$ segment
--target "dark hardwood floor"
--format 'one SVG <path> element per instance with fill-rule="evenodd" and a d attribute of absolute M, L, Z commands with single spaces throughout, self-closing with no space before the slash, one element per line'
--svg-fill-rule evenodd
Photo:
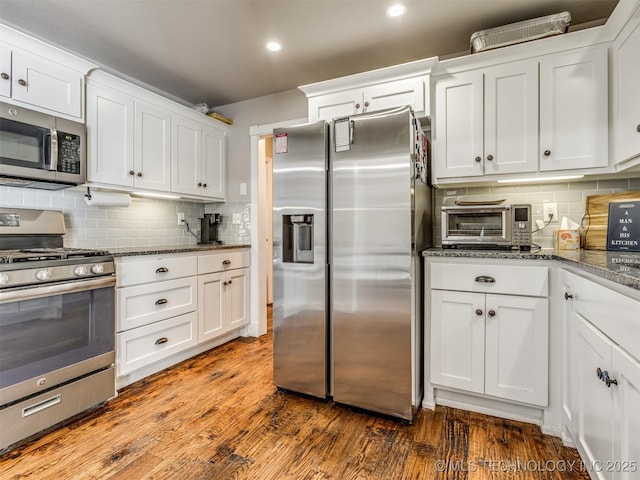
<path fill-rule="evenodd" d="M 537 426 L 443 407 L 419 411 L 412 425 L 372 415 L 327 401 L 320 401 L 279 391 L 272 384 L 272 332 L 262 337 L 238 339 L 129 386 L 121 391 L 116 399 L 75 421 L 0 457 L 0 479 L 99 479 L 103 480 L 168 479 L 174 480 L 217 479 L 336 479 L 460 479 L 587 479 L 576 450 L 564 447 L 558 438 L 543 435 Z"/>

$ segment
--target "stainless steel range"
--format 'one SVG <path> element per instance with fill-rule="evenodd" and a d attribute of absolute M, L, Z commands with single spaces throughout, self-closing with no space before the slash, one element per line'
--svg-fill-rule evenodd
<path fill-rule="evenodd" d="M 115 272 L 113 258 L 107 251 L 63 248 L 64 221 L 62 212 L 52 211 L 0 208 L 0 426 L 0 452 L 5 450 L 87 409 L 115 396 L 114 364 L 115 312 Z"/>

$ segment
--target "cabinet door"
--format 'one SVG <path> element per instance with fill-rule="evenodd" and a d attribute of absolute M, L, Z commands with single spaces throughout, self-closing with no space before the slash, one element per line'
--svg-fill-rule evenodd
<path fill-rule="evenodd" d="M 87 132 L 89 149 L 88 156 L 87 181 L 132 187 L 134 177 L 133 152 L 133 137 L 134 103 L 133 99 L 116 91 L 90 83 L 87 86 Z"/>
<path fill-rule="evenodd" d="M 614 420 L 614 446 L 613 457 L 615 461 L 620 462 L 621 470 L 616 478 L 623 480 L 637 479 L 640 473 L 640 363 L 628 355 L 618 347 L 613 347 L 612 352 L 613 369 L 617 385 L 612 384 Z M 632 464 L 628 462 L 636 462 Z"/>
<path fill-rule="evenodd" d="M 367 87 L 364 90 L 364 111 L 369 112 L 384 109 L 398 107 L 407 105 L 411 106 L 414 112 L 424 112 L 425 108 L 425 80 L 421 77 L 400 80 Z"/>
<path fill-rule="evenodd" d="M 484 294 L 441 290 L 432 290 L 431 297 L 431 379 L 432 383 L 466 390 L 479 393 L 484 393 L 484 366 L 485 344 L 484 333 L 485 329 Z"/>
<path fill-rule="evenodd" d="M 543 298 L 497 295 L 487 295 L 486 300 L 485 394 L 546 407 L 548 400 L 548 300 Z"/>
<path fill-rule="evenodd" d="M 608 163 L 608 85 L 607 48 L 596 48 L 542 57 L 540 61 L 540 171 L 546 171 L 606 167 Z"/>
<path fill-rule="evenodd" d="M 309 118 L 309 122 L 314 122 L 322 119 L 326 120 L 330 120 L 334 118 L 344 117 L 363 112 L 363 96 L 362 89 L 355 89 L 309 98 L 308 104 Z"/>
<path fill-rule="evenodd" d="M 203 144 L 202 159 L 203 157 L 202 179 L 203 185 L 201 195 L 214 198 L 224 198 L 225 190 L 225 136 L 224 132 L 208 126 L 203 126 L 202 134 Z"/>
<path fill-rule="evenodd" d="M 484 174 L 506 174 L 538 171 L 538 61 L 527 61 L 508 63 L 486 69 L 484 79 Z"/>
<path fill-rule="evenodd" d="M 10 47 L 7 45 L 0 43 L 0 96 L 7 97 L 11 97 L 11 78 L 12 74 L 11 65 L 11 55 L 12 55 Z"/>
<path fill-rule="evenodd" d="M 200 343 L 217 337 L 225 332 L 225 325 L 224 296 L 226 292 L 224 284 L 225 272 L 198 275 L 198 342 Z"/>
<path fill-rule="evenodd" d="M 249 323 L 248 307 L 249 293 L 249 269 L 239 269 L 226 272 L 226 294 L 225 292 L 227 322 L 228 330 L 239 328 Z"/>
<path fill-rule="evenodd" d="M 484 174 L 482 158 L 484 150 L 483 141 L 483 72 L 468 72 L 455 75 L 438 80 L 435 87 L 436 101 L 435 111 L 434 166 L 434 178 L 442 178 L 479 176 Z"/>
<path fill-rule="evenodd" d="M 628 38 L 620 45 L 617 51 L 617 68 L 615 75 L 617 86 L 616 98 L 617 106 L 617 115 L 614 121 L 615 143 L 615 162 L 618 163 L 633 157 L 640 155 L 640 62 L 638 62 L 638 52 L 640 52 L 640 25 L 638 25 Z M 640 9 L 635 16 L 635 21 L 640 22 Z"/>
<path fill-rule="evenodd" d="M 36 56 L 14 50 L 12 56 L 12 99 L 60 113 L 78 118 L 83 118 L 82 103 L 82 97 L 84 86 L 84 76 L 78 72 Z"/>
<path fill-rule="evenodd" d="M 170 112 L 146 103 L 136 101 L 135 106 L 134 145 L 135 187 L 169 192 L 171 188 L 170 175 Z"/>
<path fill-rule="evenodd" d="M 202 195 L 202 125 L 194 120 L 177 115 L 171 115 L 171 127 L 172 131 L 171 140 L 171 188 L 173 192 L 187 194 Z"/>
<path fill-rule="evenodd" d="M 577 356 L 578 406 L 578 448 L 586 462 L 592 465 L 597 461 L 604 466 L 612 460 L 613 450 L 612 392 L 598 376 L 596 371 L 609 371 L 611 364 L 611 342 L 580 316 L 576 313 L 578 319 L 576 352 Z M 593 471 L 597 479 L 613 479 L 613 473 L 605 471 Z"/>

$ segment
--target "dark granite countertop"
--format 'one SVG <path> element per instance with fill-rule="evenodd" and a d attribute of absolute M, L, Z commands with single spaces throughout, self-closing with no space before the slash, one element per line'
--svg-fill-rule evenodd
<path fill-rule="evenodd" d="M 136 247 L 124 247 L 107 249 L 114 257 L 135 256 L 163 254 L 190 253 L 200 253 L 210 251 L 243 248 L 250 248 L 251 244 L 221 244 L 217 245 L 211 244 L 199 244 L 195 245 L 188 245 L 180 246 L 176 245 L 158 246 Z"/>
<path fill-rule="evenodd" d="M 543 249 L 530 252 L 497 251 L 489 250 L 464 250 L 433 248 L 421 252 L 426 257 L 473 258 L 502 259 L 549 260 L 557 260 L 568 266 L 575 267 L 622 285 L 630 287 L 636 290 L 640 290 L 640 253 L 613 252 L 590 250 L 565 250 Z"/>

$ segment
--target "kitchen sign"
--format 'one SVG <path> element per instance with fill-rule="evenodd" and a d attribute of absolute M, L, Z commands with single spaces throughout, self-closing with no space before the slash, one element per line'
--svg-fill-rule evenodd
<path fill-rule="evenodd" d="M 607 251 L 621 251 L 640 252 L 640 201 L 631 201 L 629 202 L 609 203 L 609 210 L 607 236 Z"/>

